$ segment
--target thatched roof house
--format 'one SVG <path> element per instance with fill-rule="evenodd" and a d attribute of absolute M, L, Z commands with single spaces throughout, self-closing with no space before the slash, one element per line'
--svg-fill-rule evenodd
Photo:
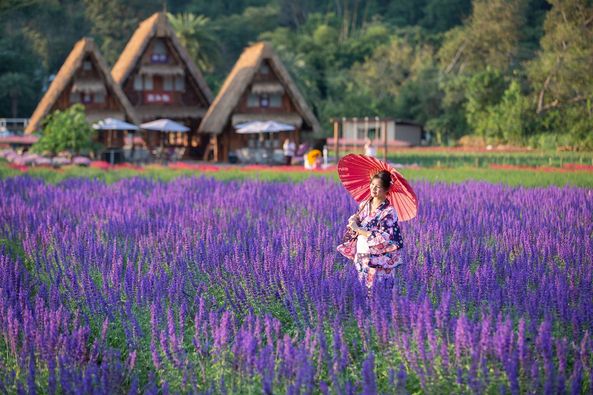
<path fill-rule="evenodd" d="M 192 129 L 185 144 L 196 147 L 199 143 L 195 133 L 200 122 L 212 100 L 212 94 L 202 74 L 178 39 L 164 12 L 157 12 L 140 24 L 112 69 L 112 77 L 122 88 L 142 122 L 149 121 L 160 118 L 169 118 L 186 125 Z"/>
<path fill-rule="evenodd" d="M 281 61 L 269 43 L 259 42 L 245 49 L 225 81 L 220 91 L 205 116 L 199 128 L 199 133 L 209 134 L 213 137 L 214 151 L 218 154 L 216 160 L 227 160 L 230 152 L 246 145 L 247 136 L 235 133 L 234 128 L 237 124 L 257 120 L 264 121 L 271 120 L 291 124 L 297 129 L 293 132 L 283 132 L 277 136 L 279 140 L 289 137 L 299 142 L 301 132 L 320 131 L 319 123 Z"/>
<path fill-rule="evenodd" d="M 32 133 L 40 129 L 43 118 L 53 111 L 65 109 L 79 102 L 85 106 L 88 121 L 93 122 L 108 117 L 123 119 L 134 123 L 138 122 L 134 110 L 119 86 L 112 78 L 108 66 L 91 38 L 83 38 L 75 44 L 71 52 L 55 77 L 33 114 L 24 133 Z"/>

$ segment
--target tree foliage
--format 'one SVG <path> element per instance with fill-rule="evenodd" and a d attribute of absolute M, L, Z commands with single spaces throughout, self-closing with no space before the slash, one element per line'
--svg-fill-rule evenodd
<path fill-rule="evenodd" d="M 541 128 L 548 133 L 559 133 L 565 135 L 564 144 L 593 150 L 593 114 L 591 106 L 593 99 L 593 76 L 591 72 L 593 65 L 593 3 L 586 0 L 550 0 L 553 8 L 548 12 L 544 25 L 544 34 L 541 40 L 541 48 L 536 59 L 526 66 L 537 104 L 537 113 L 540 114 Z M 546 111 L 553 114 L 545 116 Z"/>
<path fill-rule="evenodd" d="M 220 63 L 220 47 L 216 38 L 212 32 L 209 18 L 202 15 L 197 15 L 189 13 L 185 13 L 174 15 L 169 13 L 168 18 L 179 39 L 180 43 L 187 49 L 189 54 L 200 69 L 206 72 L 212 72 L 215 66 Z"/>
<path fill-rule="evenodd" d="M 84 0 L 85 10 L 85 16 L 91 25 L 91 29 L 90 33 L 96 38 L 103 56 L 109 64 L 114 64 L 118 58 L 126 43 L 137 26 L 138 22 L 152 13 L 159 10 L 161 3 L 155 0 L 148 0 L 140 2 L 135 0 L 123 2 L 118 0 Z"/>
<path fill-rule="evenodd" d="M 66 151 L 72 154 L 78 154 L 90 151 L 94 148 L 93 137 L 94 131 L 86 120 L 86 116 L 84 110 L 84 106 L 80 104 L 76 104 L 63 111 L 57 110 L 45 118 L 42 135 L 38 142 L 32 147 L 35 152 L 44 153 L 48 153 L 51 155 Z"/>

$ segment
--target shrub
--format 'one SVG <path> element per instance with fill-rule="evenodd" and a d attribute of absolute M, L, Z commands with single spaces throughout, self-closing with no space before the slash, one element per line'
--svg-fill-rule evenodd
<path fill-rule="evenodd" d="M 43 153 L 48 153 L 52 155 L 65 151 L 78 155 L 82 153 L 87 153 L 94 149 L 93 136 L 94 132 L 90 125 L 86 120 L 86 116 L 84 110 L 84 106 L 80 104 L 76 104 L 63 111 L 57 110 L 50 115 L 45 119 L 42 136 L 39 140 L 32 148 L 34 152 Z"/>

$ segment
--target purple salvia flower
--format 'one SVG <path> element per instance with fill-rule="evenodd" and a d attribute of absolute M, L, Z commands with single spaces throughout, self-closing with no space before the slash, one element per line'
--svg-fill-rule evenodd
<path fill-rule="evenodd" d="M 151 342 L 150 347 L 153 364 L 156 370 L 160 370 L 161 364 L 160 358 L 155 339 L 155 335 L 151 337 Z"/>
<path fill-rule="evenodd" d="M 546 320 L 541 323 L 536 341 L 536 345 L 540 353 L 543 357 L 545 378 L 544 393 L 549 394 L 553 393 L 555 390 L 555 372 L 553 360 L 553 353 L 551 331 L 551 326 L 550 321 Z"/>
<path fill-rule="evenodd" d="M 134 350 L 130 353 L 128 361 L 128 367 L 129 371 L 133 371 L 136 363 L 137 352 L 138 351 Z"/>
<path fill-rule="evenodd" d="M 396 393 L 396 394 L 401 395 L 407 394 L 406 386 L 407 378 L 407 374 L 405 366 L 401 363 L 397 375 L 397 381 L 395 389 Z"/>
<path fill-rule="evenodd" d="M 374 369 L 374 354 L 370 353 L 363 363 L 362 369 L 363 387 L 362 394 L 368 395 L 377 394 L 377 390 L 376 377 Z"/>

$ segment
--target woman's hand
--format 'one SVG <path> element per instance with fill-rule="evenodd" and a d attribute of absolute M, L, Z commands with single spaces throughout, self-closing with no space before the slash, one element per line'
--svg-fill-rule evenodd
<path fill-rule="evenodd" d="M 352 217 L 356 217 L 354 216 L 353 216 L 349 218 L 348 223 L 348 227 L 354 231 L 355 231 L 358 229 L 359 229 L 358 221 Z"/>

